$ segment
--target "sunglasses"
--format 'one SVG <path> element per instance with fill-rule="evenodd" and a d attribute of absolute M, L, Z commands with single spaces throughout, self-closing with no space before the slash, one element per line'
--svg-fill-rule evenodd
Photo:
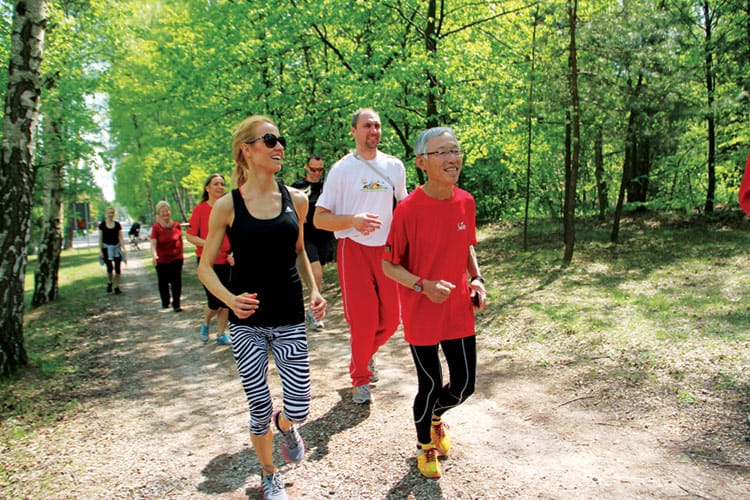
<path fill-rule="evenodd" d="M 252 144 L 262 139 L 265 145 L 265 146 L 269 148 L 274 148 L 279 142 L 282 147 L 286 148 L 286 139 L 282 136 L 276 136 L 270 133 L 267 133 L 262 136 L 251 140 L 246 142 L 246 144 Z"/>
<path fill-rule="evenodd" d="M 309 168 L 309 170 L 313 173 L 322 173 L 324 169 L 322 168 Z"/>

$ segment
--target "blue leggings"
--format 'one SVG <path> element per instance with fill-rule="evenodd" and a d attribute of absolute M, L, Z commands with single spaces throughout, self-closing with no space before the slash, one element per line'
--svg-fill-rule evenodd
<path fill-rule="evenodd" d="M 476 376 L 476 337 L 474 335 L 464 338 L 442 341 L 439 345 L 425 346 L 409 345 L 417 372 L 418 382 L 418 391 L 413 404 L 413 410 L 418 442 L 422 444 L 431 443 L 430 428 L 432 415 L 440 416 L 448 410 L 461 404 L 474 392 Z M 439 347 L 442 347 L 449 371 L 449 382 L 445 386 L 442 382 L 442 369 L 439 357 Z"/>
<path fill-rule="evenodd" d="M 269 347 L 272 353 L 282 384 L 283 409 L 285 417 L 291 422 L 299 424 L 305 421 L 309 414 L 311 391 L 310 370 L 306 332 L 304 323 L 274 327 L 255 327 L 230 323 L 229 327 L 234 355 L 243 387 L 248 403 L 250 416 L 249 427 L 252 434 L 260 436 L 265 435 L 269 429 L 273 408 L 267 377 L 269 362 Z"/>

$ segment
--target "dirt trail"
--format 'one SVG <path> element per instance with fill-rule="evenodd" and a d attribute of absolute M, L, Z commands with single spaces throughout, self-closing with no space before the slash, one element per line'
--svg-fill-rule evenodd
<path fill-rule="evenodd" d="M 310 332 L 313 398 L 310 418 L 300 431 L 309 449 L 303 464 L 281 467 L 290 498 L 419 498 L 750 498 L 750 479 L 740 471 L 693 462 L 683 454 L 680 439 L 666 424 L 646 429 L 585 408 L 553 380 L 534 380 L 523 377 L 510 354 L 484 349 L 479 354 L 478 391 L 462 406 L 446 414 L 455 448 L 451 456 L 443 461 L 444 475 L 440 480 L 424 480 L 415 468 L 415 439 L 411 416 L 411 402 L 416 384 L 409 352 L 399 331 L 379 354 L 380 381 L 374 392 L 377 401 L 371 407 L 354 405 L 349 399 L 348 335 L 336 289 L 332 283 L 325 292 L 330 304 L 325 332 Z M 247 409 L 230 349 L 210 343 L 203 347 L 196 338 L 204 300 L 203 290 L 189 285 L 184 292 L 182 313 L 160 310 L 153 270 L 143 251 L 131 253 L 123 282 L 124 295 L 102 297 L 113 306 L 111 312 L 98 315 L 84 328 L 96 360 L 93 378 L 85 380 L 81 412 L 43 432 L 28 451 L 37 457 L 38 469 L 57 472 L 51 486 L 55 498 L 260 498 L 258 466 L 247 432 Z M 39 474 L 26 471 L 11 478 L 25 498 L 39 498 Z M 270 373 L 276 404 L 281 393 L 275 370 Z M 185 274 L 195 273 L 194 259 L 186 259 Z M 277 448 L 277 464 L 285 463 Z"/>

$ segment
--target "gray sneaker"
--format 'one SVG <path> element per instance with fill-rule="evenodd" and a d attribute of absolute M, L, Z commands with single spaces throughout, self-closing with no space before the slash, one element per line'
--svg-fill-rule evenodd
<path fill-rule="evenodd" d="M 276 411 L 273 415 L 273 421 L 278 431 L 282 437 L 282 442 L 281 446 L 284 457 L 290 463 L 299 463 L 304 459 L 305 445 L 303 440 L 297 430 L 295 425 L 292 425 L 289 430 L 285 431 L 281 430 L 278 423 L 280 414 L 280 411 Z"/>
<path fill-rule="evenodd" d="M 358 404 L 373 403 L 373 398 L 369 384 L 365 384 L 353 388 L 353 392 L 352 397 L 353 402 Z"/>
<path fill-rule="evenodd" d="M 266 475 L 261 477 L 261 488 L 264 500 L 288 500 L 281 474 L 278 471 L 274 473 Z"/>
<path fill-rule="evenodd" d="M 371 373 L 370 377 L 370 381 L 371 383 L 375 383 L 379 381 L 379 372 L 376 366 L 375 357 L 375 355 L 373 355 L 368 363 L 368 369 Z"/>

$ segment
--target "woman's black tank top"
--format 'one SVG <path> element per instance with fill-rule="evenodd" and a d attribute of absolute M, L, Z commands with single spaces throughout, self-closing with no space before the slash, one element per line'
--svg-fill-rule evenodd
<path fill-rule="evenodd" d="M 296 244 L 299 232 L 299 221 L 290 195 L 283 183 L 278 182 L 282 197 L 281 212 L 274 219 L 256 219 L 250 214 L 238 189 L 232 190 L 235 216 L 232 226 L 226 229 L 235 261 L 231 274 L 229 290 L 234 294 L 249 293 L 257 293 L 259 307 L 254 314 L 245 319 L 238 319 L 230 308 L 229 313 L 229 320 L 235 324 L 269 327 L 304 323 L 304 306 L 301 281 L 296 266 Z"/>

